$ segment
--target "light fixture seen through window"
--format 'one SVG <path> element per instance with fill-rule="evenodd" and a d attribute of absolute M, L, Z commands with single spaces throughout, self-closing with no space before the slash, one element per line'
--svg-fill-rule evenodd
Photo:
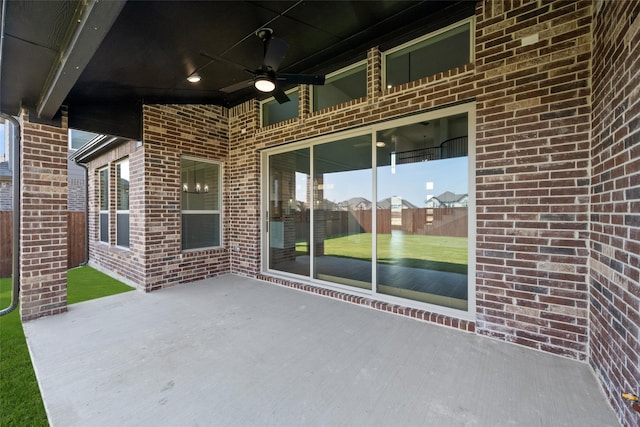
<path fill-rule="evenodd" d="M 204 170 L 196 164 L 196 161 L 192 161 L 192 165 L 182 170 L 182 181 L 183 179 L 182 188 L 184 193 L 196 194 L 209 193 L 209 187 L 208 183 L 200 184 L 207 179 L 204 174 Z M 191 160 L 184 160 L 185 163 Z"/>
<path fill-rule="evenodd" d="M 207 184 L 203 186 L 200 185 L 200 183 L 195 183 L 195 184 L 191 190 L 190 189 L 188 184 L 184 182 L 183 187 L 183 192 L 188 193 L 196 193 L 194 194 L 202 193 L 207 193 L 209 192 L 209 188 Z"/>

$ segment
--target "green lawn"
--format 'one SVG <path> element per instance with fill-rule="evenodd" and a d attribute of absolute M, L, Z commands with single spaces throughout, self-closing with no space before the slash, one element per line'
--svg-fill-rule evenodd
<path fill-rule="evenodd" d="M 22 325 L 19 317 L 18 308 L 7 315 L 0 317 L 0 426 L 49 426 L 28 351 Z M 8 306 L 11 300 L 11 278 L 6 279 L 0 279 L 0 305 L 3 309 Z"/>
<path fill-rule="evenodd" d="M 413 235 L 397 234 L 399 235 L 379 234 L 377 238 L 378 262 L 389 264 L 440 271 L 454 272 L 466 274 L 467 270 L 468 251 L 467 246 L 468 239 L 460 237 Z M 369 232 L 328 239 L 325 240 L 325 255 L 360 259 L 371 260 L 372 236 Z M 307 246 L 305 242 L 296 243 L 296 250 L 300 252 L 306 251 Z"/>
<path fill-rule="evenodd" d="M 68 304 L 72 304 L 111 295 L 113 295 L 133 290 L 133 288 L 99 271 L 87 266 L 70 269 L 67 274 L 68 287 L 67 292 L 67 300 Z"/>
<path fill-rule="evenodd" d="M 0 426 L 5 427 L 12 426 L 21 427 L 49 426 L 31 362 L 22 326 L 19 317 L 19 308 L 7 315 L 0 317 Z M 85 266 L 68 271 L 68 303 L 70 304 L 133 290 L 134 289 L 112 278 L 89 267 Z M 11 278 L 0 279 L 0 307 L 4 308 L 9 305 L 11 298 Z"/>

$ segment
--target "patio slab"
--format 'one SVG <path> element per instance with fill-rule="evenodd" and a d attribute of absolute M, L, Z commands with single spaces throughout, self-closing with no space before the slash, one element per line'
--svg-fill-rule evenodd
<path fill-rule="evenodd" d="M 68 313 L 25 323 L 24 328 L 51 426 L 377 426 L 615 426 L 619 425 L 588 365 L 486 338 L 234 275 L 225 276 L 146 294 L 131 292 L 69 306 Z"/>

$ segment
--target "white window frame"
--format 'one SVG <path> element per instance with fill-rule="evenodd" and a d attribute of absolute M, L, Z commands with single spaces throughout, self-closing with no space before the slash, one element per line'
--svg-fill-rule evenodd
<path fill-rule="evenodd" d="M 264 150 L 261 154 L 261 256 L 261 271 L 268 275 L 310 284 L 311 285 L 359 296 L 365 296 L 376 300 L 411 308 L 415 308 L 464 320 L 474 321 L 476 317 L 476 296 L 475 292 L 476 268 L 476 220 L 475 151 L 476 103 L 471 102 L 435 110 L 424 113 L 378 123 L 374 125 L 318 137 Z M 414 300 L 397 297 L 377 292 L 377 280 L 376 263 L 372 263 L 372 290 L 364 290 L 312 278 L 313 274 L 308 277 L 280 271 L 269 269 L 269 251 L 270 237 L 268 229 L 269 183 L 269 159 L 271 155 L 283 153 L 302 148 L 310 148 L 310 173 L 313 177 L 313 149 L 315 145 L 331 142 L 371 132 L 373 142 L 376 137 L 376 132 L 396 127 L 457 115 L 467 113 L 468 123 L 468 187 L 469 191 L 468 210 L 468 259 L 467 282 L 467 311 Z M 372 143 L 372 189 L 375 195 L 377 190 L 376 146 Z M 377 249 L 376 242 L 377 236 L 376 227 L 372 227 L 372 260 L 377 258 Z M 310 228 L 310 241 L 314 242 L 313 227 Z M 314 218 L 313 210 L 311 210 L 309 223 L 313 224 Z M 376 209 L 372 210 L 373 221 L 377 221 Z M 310 267 L 311 274 L 313 271 L 313 263 Z"/>
<path fill-rule="evenodd" d="M 275 97 L 271 97 L 260 101 L 260 128 L 271 126 L 281 122 L 277 122 L 265 125 L 264 120 L 264 115 L 263 111 L 265 104 L 275 101 Z M 299 92 L 300 90 L 299 86 L 290 89 L 284 92 L 288 96 L 294 92 Z M 298 94 L 298 112 L 296 116 L 290 119 L 287 119 L 283 121 L 299 118 L 300 114 L 300 98 Z"/>
<path fill-rule="evenodd" d="M 98 214 L 98 242 L 106 244 L 110 244 L 110 197 L 109 190 L 110 178 L 110 169 L 109 165 L 108 165 L 97 170 L 98 178 Z M 107 209 L 105 210 L 102 209 L 102 202 L 101 198 L 102 190 L 102 181 L 101 176 L 103 172 L 106 172 L 106 192 L 105 190 Z M 101 218 L 103 214 L 107 214 L 107 241 L 102 240 L 102 222 Z"/>
<path fill-rule="evenodd" d="M 453 29 L 469 24 L 470 26 L 470 50 L 469 54 L 471 63 L 475 63 L 475 16 L 472 16 L 427 34 L 412 40 L 383 52 L 381 65 L 382 69 L 383 91 L 390 89 L 387 82 L 387 59 L 389 55 L 418 44 L 426 40 L 437 36 Z"/>
<path fill-rule="evenodd" d="M 340 79 L 341 75 L 348 73 L 354 69 L 360 67 L 364 64 L 365 78 L 365 88 L 367 83 L 367 61 L 368 60 L 364 59 L 348 66 L 342 68 L 326 75 L 325 80 L 325 84 Z M 322 111 L 325 108 L 318 110 L 314 110 L 314 101 L 316 89 L 314 85 L 311 85 L 310 98 L 310 105 L 312 112 Z M 367 96 L 365 92 L 365 98 Z M 335 104 L 336 106 L 341 104 Z M 332 108 L 330 107 L 324 107 L 327 108 Z"/>
<path fill-rule="evenodd" d="M 83 131 L 79 129 L 68 128 L 68 148 L 70 151 L 74 151 L 74 152 L 100 137 L 104 136 L 100 134 L 95 134 L 95 137 L 91 139 L 86 142 L 81 147 L 75 148 L 72 145 L 73 140 L 72 135 L 73 131 L 78 131 L 88 133 L 93 133 L 91 132 Z"/>
<path fill-rule="evenodd" d="M 197 214 L 218 214 L 220 219 L 218 226 L 220 239 L 219 245 L 187 249 L 182 249 L 182 241 L 183 237 L 182 232 L 182 224 L 180 229 L 181 253 L 189 253 L 214 249 L 219 249 L 224 247 L 224 221 L 223 214 L 224 210 L 223 205 L 223 199 L 222 188 L 224 173 L 224 163 L 220 161 L 189 155 L 181 155 L 180 160 L 188 160 L 218 165 L 219 169 L 219 173 L 217 186 L 219 201 L 218 205 L 219 209 L 215 210 L 184 210 L 180 209 L 180 219 L 182 222 L 182 215 Z M 182 183 L 180 183 L 181 197 L 180 202 L 182 206 Z M 180 166 L 180 174 L 182 173 L 182 169 Z"/>
<path fill-rule="evenodd" d="M 116 222 L 115 220 L 116 234 L 116 246 L 125 249 L 130 249 L 130 241 L 129 242 L 129 246 L 118 245 L 118 232 L 119 234 L 118 225 L 118 215 L 123 214 L 130 215 L 130 210 L 118 210 L 119 202 L 119 198 L 118 183 L 116 182 L 115 190 Z M 115 163 L 116 175 L 116 181 L 118 178 L 118 168 L 124 163 L 128 163 L 129 172 L 129 176 L 130 176 L 131 171 L 129 157 L 121 159 Z M 129 177 L 129 185 L 130 185 L 131 181 Z M 130 204 L 130 197 L 129 199 L 129 206 Z M 130 234 L 128 238 L 130 239 Z"/>

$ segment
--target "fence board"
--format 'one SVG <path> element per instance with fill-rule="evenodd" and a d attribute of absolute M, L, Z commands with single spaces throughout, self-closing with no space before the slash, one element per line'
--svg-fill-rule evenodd
<path fill-rule="evenodd" d="M 68 268 L 76 267 L 85 261 L 86 247 L 87 242 L 86 235 L 86 217 L 85 212 L 69 211 L 67 220 L 68 226 Z M 0 278 L 4 278 L 11 277 L 12 273 L 12 211 L 0 211 Z"/>
<path fill-rule="evenodd" d="M 402 209 L 401 220 L 392 226 L 392 213 L 390 209 L 380 209 L 376 210 L 377 218 L 377 234 L 389 234 L 394 230 L 401 230 L 406 234 L 463 237 L 468 237 L 468 207 L 446 207 L 444 208 L 424 208 Z M 324 220 L 324 235 L 328 238 L 360 233 L 372 233 L 372 210 L 356 210 L 354 211 L 324 211 L 322 216 Z M 297 212 L 295 217 L 297 233 L 295 237 L 299 240 L 309 239 L 309 211 L 303 212 Z"/>
<path fill-rule="evenodd" d="M 86 217 L 85 212 L 79 211 L 68 211 L 68 268 L 73 268 L 78 266 L 82 263 L 86 261 L 86 246 L 87 242 L 86 233 Z"/>
<path fill-rule="evenodd" d="M 0 278 L 11 277 L 12 271 L 12 211 L 0 211 Z"/>

